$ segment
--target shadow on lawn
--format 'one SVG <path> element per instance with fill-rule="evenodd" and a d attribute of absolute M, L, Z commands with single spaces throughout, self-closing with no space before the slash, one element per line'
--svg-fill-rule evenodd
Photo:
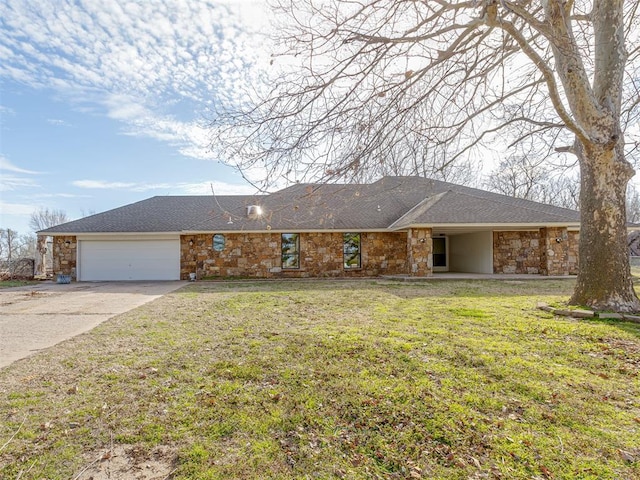
<path fill-rule="evenodd" d="M 382 291 L 403 298 L 442 296 L 450 297 L 535 296 L 570 296 L 575 284 L 575 279 L 542 280 L 443 280 L 406 282 L 374 278 L 364 278 L 360 279 L 291 279 L 202 281 L 190 284 L 185 288 L 189 291 L 226 292 L 283 292 L 329 290 L 348 290 L 355 294 L 373 290 Z"/>

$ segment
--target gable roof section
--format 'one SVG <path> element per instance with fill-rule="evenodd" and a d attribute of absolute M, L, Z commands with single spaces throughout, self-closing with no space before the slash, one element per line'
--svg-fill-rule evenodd
<path fill-rule="evenodd" d="M 372 184 L 297 184 L 268 195 L 208 196 L 158 196 L 41 231 L 41 234 L 128 233 L 165 233 L 247 231 L 263 231 L 269 229 L 277 231 L 340 230 L 344 231 L 383 230 L 400 230 L 416 225 L 485 224 L 567 224 L 578 225 L 579 212 L 420 177 L 385 177 Z M 249 219 L 245 209 L 251 205 L 260 205 L 264 213 L 257 219 Z"/>
<path fill-rule="evenodd" d="M 500 225 L 535 224 L 539 225 L 550 224 L 579 224 L 579 214 L 575 211 L 508 197 L 479 195 L 466 192 L 450 190 L 427 198 L 413 210 L 409 212 L 391 226 L 390 229 L 401 229 L 417 225 L 484 224 Z"/>

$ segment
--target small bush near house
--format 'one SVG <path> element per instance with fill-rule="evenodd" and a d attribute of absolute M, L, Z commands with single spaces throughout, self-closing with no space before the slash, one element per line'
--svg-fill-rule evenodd
<path fill-rule="evenodd" d="M 34 277 L 34 259 L 28 258 L 21 258 L 11 262 L 4 260 L 0 262 L 0 281 L 17 280 L 32 280 Z"/>

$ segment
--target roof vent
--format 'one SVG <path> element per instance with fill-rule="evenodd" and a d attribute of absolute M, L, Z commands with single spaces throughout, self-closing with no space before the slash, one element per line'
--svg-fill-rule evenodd
<path fill-rule="evenodd" d="M 250 219 L 255 220 L 260 218 L 262 214 L 262 210 L 261 206 L 255 205 L 251 205 L 247 206 L 247 217 Z"/>

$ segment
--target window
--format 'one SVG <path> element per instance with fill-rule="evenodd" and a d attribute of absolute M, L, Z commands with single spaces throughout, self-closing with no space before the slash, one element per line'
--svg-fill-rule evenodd
<path fill-rule="evenodd" d="M 300 253 L 299 234 L 291 233 L 283 233 L 281 236 L 281 249 L 282 269 L 295 269 L 300 268 Z"/>
<path fill-rule="evenodd" d="M 223 250 L 224 250 L 225 244 L 225 239 L 224 235 L 220 234 L 215 234 L 213 237 L 213 250 L 219 252 Z"/>
<path fill-rule="evenodd" d="M 343 233 L 343 251 L 344 269 L 350 269 L 361 268 L 361 233 Z"/>

